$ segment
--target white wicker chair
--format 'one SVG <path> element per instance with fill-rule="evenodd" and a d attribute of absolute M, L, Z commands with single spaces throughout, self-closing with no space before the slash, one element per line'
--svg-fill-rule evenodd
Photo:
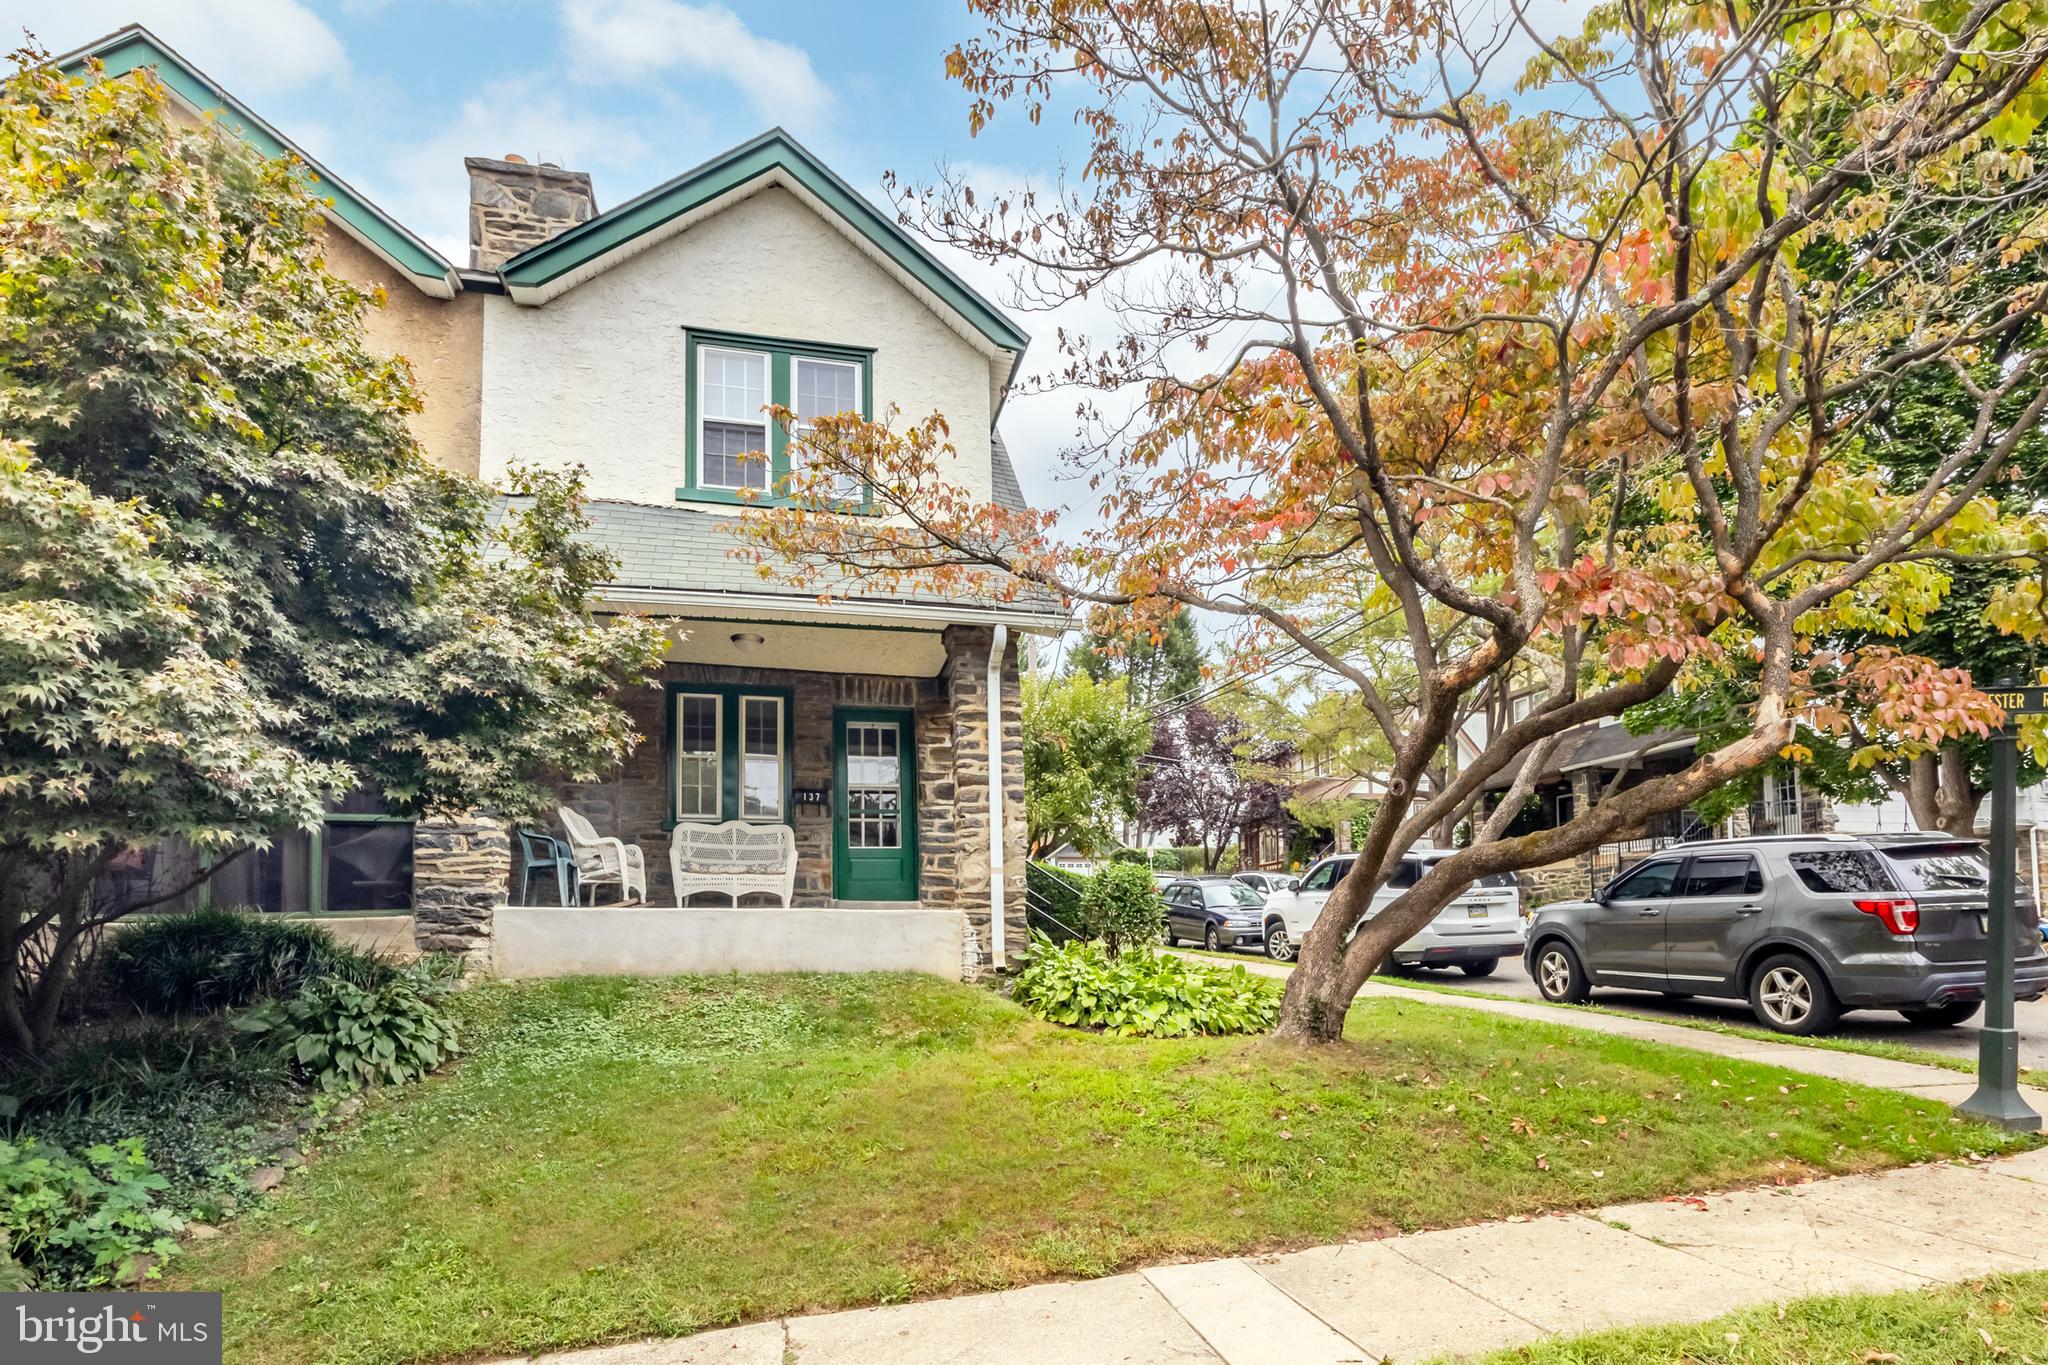
<path fill-rule="evenodd" d="M 645 904 L 647 893 L 644 855 L 641 848 L 615 837 L 600 837 L 587 819 L 564 805 L 558 812 L 579 868 L 581 886 L 589 891 L 591 903 L 595 904 L 597 886 L 617 886 L 620 891 L 620 904 L 635 902 Z"/>
<path fill-rule="evenodd" d="M 672 832 L 670 857 L 678 907 L 685 905 L 691 895 L 705 892 L 728 895 L 736 907 L 742 894 L 755 892 L 775 895 L 785 909 L 791 904 L 797 860 L 793 828 L 779 824 L 756 824 L 736 820 L 714 825 L 680 823 Z"/>

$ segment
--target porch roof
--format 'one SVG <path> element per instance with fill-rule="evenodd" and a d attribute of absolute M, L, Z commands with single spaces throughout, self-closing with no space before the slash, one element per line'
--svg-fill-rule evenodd
<path fill-rule="evenodd" d="M 1697 737 L 1690 731 L 1669 727 L 1638 735 L 1619 724 L 1600 725 L 1585 725 L 1564 733 L 1539 776 L 1539 782 L 1556 780 L 1585 768 L 1617 768 L 1634 760 L 1690 747 Z M 1503 790 L 1511 786 L 1528 755 L 1526 750 L 1483 783 L 1486 790 Z"/>
<path fill-rule="evenodd" d="M 619 567 L 607 590 L 648 602 L 671 600 L 701 605 L 720 602 L 818 607 L 821 595 L 866 608 L 902 608 L 924 617 L 982 621 L 1005 618 L 1019 629 L 1062 630 L 1070 615 L 1055 596 L 1029 586 L 1012 602 L 990 601 L 915 590 L 884 595 L 863 591 L 828 565 L 820 591 L 804 591 L 762 577 L 754 564 L 733 554 L 741 544 L 732 534 L 733 515 L 694 508 L 594 500 L 584 507 L 590 525 L 584 539 L 612 553 Z M 999 460 L 998 497 L 1002 495 L 1000 472 L 1008 459 Z M 1014 491 L 1016 483 L 1013 471 L 1008 482 Z"/>

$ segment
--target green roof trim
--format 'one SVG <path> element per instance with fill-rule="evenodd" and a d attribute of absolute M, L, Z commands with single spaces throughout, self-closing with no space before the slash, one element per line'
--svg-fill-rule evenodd
<path fill-rule="evenodd" d="M 850 224 L 869 242 L 998 347 L 1021 354 L 1030 339 L 998 309 L 971 288 L 780 128 L 773 129 L 506 261 L 500 275 L 514 289 L 537 289 L 753 180 L 779 169 Z"/>
<path fill-rule="evenodd" d="M 459 286 L 453 266 L 425 243 L 337 177 L 145 28 L 131 25 L 57 59 L 57 66 L 68 73 L 79 73 L 89 59 L 98 59 L 109 76 L 117 77 L 151 66 L 159 80 L 193 108 L 222 115 L 235 133 L 270 158 L 290 154 L 306 164 L 320 190 L 330 197 L 333 213 L 397 267 L 416 276 L 441 283 L 452 291 Z"/>

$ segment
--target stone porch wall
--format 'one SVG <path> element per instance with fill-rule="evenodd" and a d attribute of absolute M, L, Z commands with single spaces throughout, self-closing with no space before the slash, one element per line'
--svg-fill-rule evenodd
<path fill-rule="evenodd" d="M 559 800 L 585 814 L 599 831 L 639 845 L 646 861 L 650 905 L 676 904 L 669 864 L 666 683 L 788 688 L 792 695 L 789 735 L 793 786 L 836 789 L 832 744 L 834 712 L 841 707 L 894 708 L 911 713 L 918 804 L 916 826 L 921 906 L 958 909 L 965 915 L 961 972 L 970 978 L 993 965 L 988 842 L 989 737 L 986 668 L 992 633 L 989 627 L 951 627 L 945 632 L 946 664 L 939 677 L 929 679 L 668 664 L 659 685 L 634 691 L 622 699 L 644 739 L 633 755 L 603 782 L 561 784 Z M 510 900 L 513 859 L 507 828 L 479 817 L 422 829 L 416 845 L 416 936 L 421 949 L 488 954 L 492 911 Z M 1005 957 L 1020 958 L 1029 939 L 1024 908 L 1025 825 L 1018 637 L 1012 636 L 1001 674 L 1001 738 L 1005 784 Z M 831 905 L 833 806 L 796 806 L 791 813 L 799 857 L 793 904 L 801 908 Z M 729 906 L 723 896 L 693 898 L 697 906 Z M 536 885 L 536 898 L 551 901 L 553 887 Z"/>

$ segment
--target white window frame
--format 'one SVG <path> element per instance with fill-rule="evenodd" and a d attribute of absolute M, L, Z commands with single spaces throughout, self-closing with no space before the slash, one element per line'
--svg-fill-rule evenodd
<path fill-rule="evenodd" d="M 723 733 L 723 694 L 716 692 L 691 692 L 678 690 L 672 694 L 676 711 L 673 719 L 676 742 L 672 762 L 675 766 L 676 798 L 675 816 L 679 823 L 722 823 L 723 817 L 724 766 Z M 714 776 L 714 808 L 709 814 L 690 814 L 683 811 L 683 771 L 681 765 L 684 757 L 682 708 L 686 699 L 710 699 L 713 703 L 713 748 L 711 752 Z"/>
<path fill-rule="evenodd" d="M 738 698 L 738 818 L 757 823 L 783 824 L 790 822 L 787 807 L 788 750 L 786 730 L 787 720 L 783 697 L 769 694 L 740 694 Z M 750 759 L 772 757 L 776 765 L 775 797 L 777 808 L 773 814 L 747 814 L 747 764 Z M 773 755 L 750 753 L 747 747 L 747 707 L 752 702 L 764 702 L 774 705 L 776 719 Z"/>
<path fill-rule="evenodd" d="M 771 352 L 742 347 L 702 344 L 697 347 L 696 414 L 697 488 L 727 492 L 758 491 L 764 494 L 772 493 L 775 480 L 772 466 L 773 446 L 772 424 L 764 407 L 772 400 L 774 384 L 774 358 Z M 707 478 L 708 450 L 705 433 L 708 421 L 716 420 L 729 425 L 737 425 L 749 419 L 726 417 L 712 419 L 707 416 L 706 360 L 713 354 L 724 356 L 753 356 L 761 361 L 763 380 L 763 409 L 754 420 L 762 430 L 761 460 L 762 484 L 743 483 L 735 485 L 713 482 Z"/>
<path fill-rule="evenodd" d="M 793 410 L 801 392 L 800 368 L 805 365 L 829 366 L 852 371 L 854 379 L 852 405 L 842 411 L 860 412 L 865 362 L 800 354 L 791 354 L 790 390 Z M 813 429 L 815 424 L 799 418 L 791 423 L 790 436 L 792 452 L 800 452 L 802 439 Z M 859 498 L 863 492 L 860 483 L 841 477 L 836 493 L 841 498 Z M 797 455 L 792 453 L 789 463 L 793 473 L 797 464 Z"/>

